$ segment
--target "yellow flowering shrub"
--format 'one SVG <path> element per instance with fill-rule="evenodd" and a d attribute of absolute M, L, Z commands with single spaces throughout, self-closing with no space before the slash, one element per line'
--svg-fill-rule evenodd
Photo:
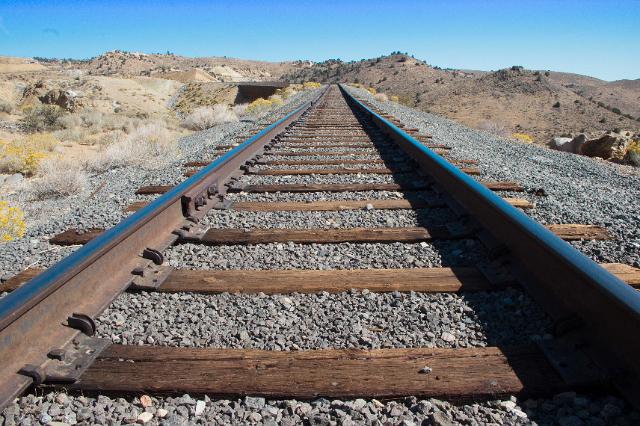
<path fill-rule="evenodd" d="M 16 207 L 11 207 L 7 201 L 0 201 L 0 242 L 7 242 L 24 235 L 26 228 L 26 224 L 24 220 L 24 214 L 22 210 Z"/>
<path fill-rule="evenodd" d="M 257 98 L 248 105 L 246 112 L 249 113 L 253 113 L 266 109 L 270 108 L 272 105 L 272 101 L 262 98 Z"/>
<path fill-rule="evenodd" d="M 367 89 L 372 95 L 376 95 L 377 94 L 377 90 L 375 88 L 371 87 L 367 88 Z"/>
<path fill-rule="evenodd" d="M 637 167 L 640 167 L 640 140 L 635 140 L 630 143 L 627 149 L 624 159 L 629 163 Z"/>
<path fill-rule="evenodd" d="M 526 143 L 533 143 L 534 140 L 532 136 L 528 134 L 522 133 L 514 133 L 513 132 L 512 137 Z"/>
<path fill-rule="evenodd" d="M 32 175 L 36 172 L 38 165 L 42 159 L 46 157 L 47 153 L 52 152 L 59 142 L 52 134 L 33 134 L 21 139 L 9 142 L 0 140 L 0 173 L 21 173 L 27 175 Z"/>
<path fill-rule="evenodd" d="M 303 84 L 303 88 L 308 90 L 311 89 L 317 89 L 321 87 L 321 84 L 317 82 L 304 82 Z"/>
<path fill-rule="evenodd" d="M 281 96 L 277 95 L 271 95 L 268 100 L 271 102 L 272 106 L 280 106 L 284 104 L 284 103 Z"/>
<path fill-rule="evenodd" d="M 389 96 L 389 100 L 393 102 L 399 102 L 399 96 L 395 95 L 391 95 L 393 96 Z"/>

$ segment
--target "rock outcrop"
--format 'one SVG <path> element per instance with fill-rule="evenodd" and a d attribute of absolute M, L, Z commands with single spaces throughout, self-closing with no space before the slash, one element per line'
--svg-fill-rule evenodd
<path fill-rule="evenodd" d="M 77 110 L 80 106 L 78 100 L 77 94 L 70 90 L 66 90 L 54 89 L 49 91 L 38 99 L 44 104 L 52 105 L 56 105 L 65 110 L 72 112 Z"/>
<path fill-rule="evenodd" d="M 576 154 L 580 154 L 582 147 L 586 141 L 586 135 L 581 134 L 573 138 L 559 137 L 554 138 L 551 143 L 552 148 L 560 151 L 573 153 Z"/>
<path fill-rule="evenodd" d="M 582 146 L 580 153 L 587 156 L 603 158 L 607 160 L 620 162 L 624 160 L 625 156 L 630 145 L 633 141 L 633 136 L 631 132 L 625 131 L 621 131 L 619 132 L 610 132 L 599 138 L 586 141 Z"/>

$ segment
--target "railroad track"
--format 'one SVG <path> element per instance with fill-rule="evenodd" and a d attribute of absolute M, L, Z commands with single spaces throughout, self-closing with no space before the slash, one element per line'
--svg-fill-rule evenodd
<path fill-rule="evenodd" d="M 237 146 L 226 146 L 221 158 L 185 163 L 186 181 L 176 186 L 140 187 L 138 194 L 157 198 L 132 204 L 126 209 L 134 213 L 113 229 L 68 230 L 50 239 L 52 244 L 84 246 L 48 270 L 30 269 L 2 284 L 1 290 L 12 292 L 0 301 L 0 405 L 4 406 L 31 386 L 58 386 L 86 392 L 204 393 L 214 395 L 260 395 L 275 398 L 357 398 L 439 397 L 455 400 L 478 400 L 508 395 L 543 395 L 570 389 L 615 389 L 636 406 L 638 402 L 638 340 L 627 338 L 640 330 L 640 300 L 633 286 L 640 286 L 638 270 L 618 264 L 595 264 L 561 240 L 611 238 L 605 229 L 587 224 L 562 224 L 541 226 L 522 212 L 536 206 L 530 200 L 512 195 L 524 191 L 520 183 L 483 181 L 481 163 L 450 158 L 450 147 L 430 142 L 430 138 L 357 100 L 341 88 L 332 85 L 315 102 L 307 104 Z M 495 292 L 508 287 L 523 287 L 554 320 L 554 339 L 506 347 L 419 347 L 376 349 L 334 349 L 287 351 L 124 345 L 95 337 L 95 320 L 123 291 L 272 294 L 366 291 L 436 293 Z M 473 248 L 483 253 L 476 265 L 395 269 L 352 269 L 347 261 L 341 269 L 215 270 L 181 269 L 168 266 L 166 251 L 181 245 L 248 247 L 263 244 L 429 244 L 465 240 L 479 241 Z M 364 214 L 388 210 L 438 213 L 418 215 L 417 226 L 320 226 L 310 218 L 307 226 L 216 227 L 215 215 L 228 210 L 251 213 L 255 219 L 270 212 L 308 213 L 358 211 Z"/>

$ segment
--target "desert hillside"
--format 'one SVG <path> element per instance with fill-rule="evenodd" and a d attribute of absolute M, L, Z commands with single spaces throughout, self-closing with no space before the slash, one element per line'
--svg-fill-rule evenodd
<path fill-rule="evenodd" d="M 48 61 L 49 67 L 68 70 L 78 70 L 91 75 L 102 75 L 127 77 L 138 76 L 151 76 L 174 79 L 184 82 L 188 80 L 224 82 L 279 80 L 283 74 L 310 66 L 309 62 L 269 62 L 220 57 L 191 58 L 170 54 L 152 54 L 117 51 L 112 51 L 87 60 L 56 60 Z"/>
<path fill-rule="evenodd" d="M 383 57 L 347 62 L 332 60 L 316 63 L 308 61 L 269 62 L 218 57 L 192 58 L 170 54 L 153 54 L 112 51 L 87 60 L 0 57 L 0 96 L 6 103 L 16 106 L 12 111 L 20 112 L 50 91 L 57 90 L 72 94 L 82 108 L 105 113 L 116 111 L 129 117 L 153 117 L 162 119 L 191 112 L 198 108 L 220 103 L 229 105 L 252 102 L 239 94 L 238 85 L 254 82 L 274 82 L 302 83 L 311 81 L 351 83 L 374 89 L 408 106 L 445 116 L 470 126 L 505 136 L 519 134 L 545 145 L 554 137 L 584 134 L 590 138 L 599 137 L 606 132 L 620 129 L 636 133 L 640 130 L 640 80 L 625 80 L 609 82 L 582 75 L 549 71 L 527 70 L 517 66 L 492 72 L 443 69 L 398 52 Z M 6 122 L 17 121 L 19 114 L 6 114 L 1 118 Z"/>
<path fill-rule="evenodd" d="M 487 72 L 441 69 L 404 54 L 393 54 L 388 56 L 354 62 L 345 62 L 333 60 L 315 64 L 311 67 L 296 69 L 283 77 L 291 81 L 350 82 L 373 88 L 390 96 L 398 96 L 400 102 L 406 105 L 445 116 L 474 127 L 493 131 L 500 134 L 525 133 L 531 135 L 537 143 L 547 143 L 552 137 L 582 133 L 595 136 L 617 128 L 637 131 L 640 127 L 640 80 L 608 82 L 585 76 L 543 71 L 531 71 L 515 66 L 509 69 Z"/>

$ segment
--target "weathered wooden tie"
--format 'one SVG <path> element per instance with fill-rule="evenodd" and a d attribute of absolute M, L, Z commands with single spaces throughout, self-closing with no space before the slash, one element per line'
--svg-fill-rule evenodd
<path fill-rule="evenodd" d="M 334 270 L 199 270 L 177 269 L 171 271 L 164 282 L 157 288 L 147 290 L 165 292 L 234 293 L 260 293 L 274 294 L 327 292 L 334 293 L 348 291 L 352 289 L 367 289 L 373 292 L 411 291 L 420 292 L 486 291 L 499 288 L 498 286 L 487 281 L 477 269 L 469 267 L 449 268 L 374 269 Z M 640 287 L 640 268 L 618 263 L 606 263 L 599 265 L 636 289 Z M 12 291 L 41 273 L 44 269 L 30 268 L 0 284 L 0 292 Z"/>
<path fill-rule="evenodd" d="M 202 393 L 219 396 L 256 395 L 272 398 L 289 398 L 310 399 L 319 397 L 344 398 L 395 398 L 409 395 L 453 399 L 474 399 L 495 398 L 502 395 L 527 395 L 550 394 L 566 389 L 564 383 L 536 346 L 530 345 L 504 349 L 494 347 L 445 349 L 435 348 L 361 350 L 353 349 L 335 349 L 296 351 L 274 351 L 247 349 L 184 348 L 128 345 L 110 345 L 71 387 L 84 391 L 98 391 L 172 393 Z"/>
<path fill-rule="evenodd" d="M 283 184 L 247 185 L 240 187 L 234 187 L 230 188 L 230 192 L 264 193 L 278 192 L 337 192 L 380 191 L 418 191 L 427 189 L 432 186 L 427 183 L 402 185 L 395 183 L 366 183 L 364 184 Z M 515 182 L 480 182 L 490 189 L 498 191 L 516 191 L 520 192 L 524 190 L 522 186 Z"/>
<path fill-rule="evenodd" d="M 257 244 L 275 242 L 324 243 L 357 242 L 413 242 L 428 241 L 432 239 L 445 239 L 454 237 L 444 228 L 434 228 L 429 230 L 421 227 L 407 228 L 366 228 L 293 230 L 285 229 L 263 229 L 246 231 L 238 229 L 210 229 L 200 238 L 191 237 L 182 239 L 181 242 L 188 242 L 210 244 Z M 559 237 L 568 241 L 581 240 L 604 240 L 612 238 L 610 233 L 604 228 L 593 225 L 568 224 L 546 226 Z M 70 229 L 59 234 L 51 239 L 50 243 L 60 245 L 82 245 L 99 235 L 104 231 L 95 229 L 79 233 L 75 229 Z"/>

